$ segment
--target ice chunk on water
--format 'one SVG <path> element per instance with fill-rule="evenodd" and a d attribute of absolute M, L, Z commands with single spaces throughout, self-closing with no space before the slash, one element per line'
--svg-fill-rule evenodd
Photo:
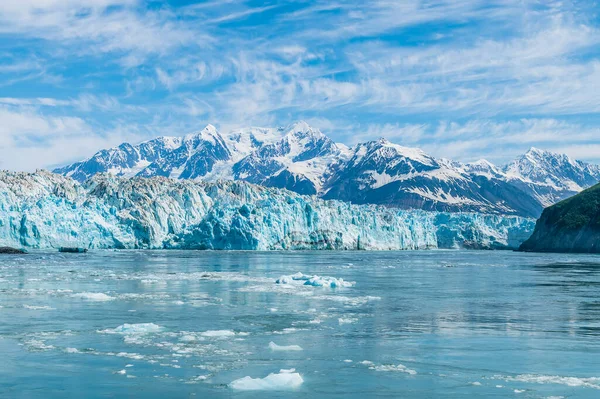
<path fill-rule="evenodd" d="M 353 282 L 347 282 L 340 278 L 340 279 L 332 277 L 324 276 L 323 277 L 319 276 L 314 276 L 305 282 L 304 285 L 309 285 L 317 287 L 329 287 L 333 288 L 346 287 L 352 287 L 356 284 Z"/>
<path fill-rule="evenodd" d="M 56 309 L 49 306 L 45 306 L 29 305 L 26 304 L 22 306 L 26 309 L 33 310 L 54 310 Z"/>
<path fill-rule="evenodd" d="M 280 277 L 276 280 L 276 284 L 289 285 L 302 285 L 318 287 L 328 287 L 332 288 L 349 287 L 353 287 L 356 282 L 349 282 L 345 281 L 341 278 L 337 278 L 328 276 L 320 276 L 316 275 L 310 276 L 299 272 L 292 275 L 285 275 Z"/>
<path fill-rule="evenodd" d="M 581 377 L 563 376 L 540 375 L 530 374 L 523 374 L 512 377 L 512 376 L 502 378 L 506 381 L 514 382 L 513 381 L 528 383 L 549 384 L 555 384 L 564 385 L 572 387 L 586 387 L 600 390 L 600 377 L 591 377 L 585 378 Z"/>
<path fill-rule="evenodd" d="M 394 364 L 384 365 L 377 365 L 371 361 L 365 360 L 359 363 L 366 366 L 371 370 L 387 372 L 403 372 L 411 375 L 415 375 L 418 373 L 414 370 L 410 369 L 405 366 L 401 364 L 393 365 Z"/>
<path fill-rule="evenodd" d="M 276 281 L 277 284 L 291 284 L 298 281 L 304 281 L 308 280 L 312 277 L 299 272 L 292 275 L 286 275 L 282 276 L 278 279 Z"/>
<path fill-rule="evenodd" d="M 293 369 L 289 370 L 282 370 L 278 373 L 272 373 L 264 378 L 253 378 L 248 376 L 235 380 L 230 383 L 230 387 L 237 390 L 281 390 L 298 388 L 304 381 L 300 374 Z"/>
<path fill-rule="evenodd" d="M 269 342 L 269 348 L 273 351 L 301 351 L 304 349 L 298 345 L 292 345 L 282 346 L 278 345 L 273 342 Z"/>
<path fill-rule="evenodd" d="M 216 338 L 224 338 L 231 337 L 236 335 L 234 331 L 228 330 L 210 330 L 201 333 L 201 336 L 205 337 Z"/>
<path fill-rule="evenodd" d="M 399 365 L 381 365 L 369 367 L 371 369 L 378 371 L 387 371 L 385 372 L 392 371 L 403 372 L 411 375 L 415 375 L 418 373 L 414 370 L 410 369 L 405 366 L 401 364 L 397 364 Z"/>
<path fill-rule="evenodd" d="M 163 327 L 153 323 L 149 323 L 127 324 L 127 323 L 117 327 L 113 329 L 110 329 L 99 331 L 103 333 L 121 334 L 125 335 L 142 334 L 155 333 L 163 331 Z"/>
<path fill-rule="evenodd" d="M 101 302 L 114 300 L 115 298 L 106 294 L 102 293 L 81 292 L 83 293 L 77 293 L 72 295 L 72 297 L 76 298 L 85 299 L 93 301 L 99 301 Z"/>

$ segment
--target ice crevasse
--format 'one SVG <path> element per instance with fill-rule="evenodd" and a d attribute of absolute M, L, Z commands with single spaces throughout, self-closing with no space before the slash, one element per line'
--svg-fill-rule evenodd
<path fill-rule="evenodd" d="M 83 183 L 45 171 L 30 173 L 0 171 L 0 245 L 49 248 L 71 245 L 89 248 L 208 249 L 240 250 L 315 249 L 341 249 L 396 250 L 445 248 L 517 248 L 532 232 L 536 221 L 528 218 L 470 213 L 444 213 L 415 210 L 411 211 L 368 205 L 355 205 L 338 201 L 327 201 L 308 196 L 302 196 L 286 190 L 262 187 L 243 182 L 224 181 L 214 183 L 163 178 L 125 178 L 99 174 Z"/>

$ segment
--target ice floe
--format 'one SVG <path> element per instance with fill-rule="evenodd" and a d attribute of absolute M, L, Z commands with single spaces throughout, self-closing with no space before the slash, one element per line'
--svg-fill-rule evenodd
<path fill-rule="evenodd" d="M 290 345 L 284 346 L 278 345 L 271 341 L 268 346 L 273 351 L 301 351 L 304 349 L 298 345 Z"/>
<path fill-rule="evenodd" d="M 157 333 L 163 331 L 163 327 L 153 323 L 146 323 L 128 324 L 126 323 L 113 329 L 109 329 L 98 331 L 102 333 L 127 335 L 132 334 L 140 334 Z"/>
<path fill-rule="evenodd" d="M 341 278 L 337 278 L 328 276 L 308 275 L 299 272 L 292 275 L 285 275 L 280 277 L 276 280 L 276 284 L 304 285 L 308 286 L 337 288 L 344 287 L 352 287 L 357 283 L 345 281 Z"/>
<path fill-rule="evenodd" d="M 23 305 L 23 308 L 31 310 L 54 310 L 56 309 L 49 306 L 44 306 L 28 305 L 24 304 L 26 305 Z"/>
<path fill-rule="evenodd" d="M 115 298 L 104 293 L 103 293 L 81 292 L 83 293 L 78 293 L 72 294 L 72 297 L 77 298 L 84 299 L 92 301 L 96 301 L 100 302 L 111 301 L 115 299 Z"/>
<path fill-rule="evenodd" d="M 300 387 L 303 382 L 303 377 L 293 369 L 287 370 L 282 370 L 278 373 L 272 373 L 263 378 L 253 378 L 248 376 L 235 380 L 230 383 L 230 388 L 238 390 L 279 390 L 294 389 Z"/>
<path fill-rule="evenodd" d="M 545 375 L 525 374 L 515 376 L 497 377 L 508 382 L 522 382 L 527 383 L 550 384 L 566 385 L 572 387 L 586 387 L 600 390 L 600 377 L 580 377 L 558 376 Z"/>
<path fill-rule="evenodd" d="M 364 360 L 359 363 L 366 366 L 371 370 L 386 372 L 401 372 L 406 373 L 412 375 L 416 375 L 417 373 L 415 370 L 407 368 L 407 367 L 401 364 L 394 365 L 394 364 L 377 365 L 370 361 Z"/>

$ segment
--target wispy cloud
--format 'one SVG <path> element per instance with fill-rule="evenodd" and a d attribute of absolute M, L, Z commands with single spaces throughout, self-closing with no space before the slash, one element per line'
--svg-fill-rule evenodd
<path fill-rule="evenodd" d="M 68 137 L 77 149 L 112 143 L 123 137 L 139 139 L 161 133 L 182 134 L 209 122 L 225 127 L 248 125 L 283 125 L 298 119 L 308 120 L 347 145 L 383 136 L 405 145 L 419 146 L 437 155 L 467 160 L 483 156 L 500 162 L 531 146 L 570 151 L 587 159 L 598 158 L 584 149 L 597 147 L 600 104 L 600 28 L 591 3 L 574 1 L 498 0 L 443 0 L 371 1 L 337 0 L 329 3 L 281 1 L 256 6 L 244 0 L 190 2 L 129 0 L 26 0 L 0 3 L 0 79 L 3 125 L 4 167 L 26 167 L 43 161 L 21 161 L 9 153 L 34 151 L 41 136 L 50 149 Z M 58 151 L 52 164 L 72 156 Z"/>

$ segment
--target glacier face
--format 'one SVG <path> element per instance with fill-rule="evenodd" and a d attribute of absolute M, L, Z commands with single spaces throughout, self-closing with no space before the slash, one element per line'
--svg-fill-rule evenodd
<path fill-rule="evenodd" d="M 44 170 L 34 173 L 0 172 L 0 245 L 51 248 L 62 246 L 77 246 L 89 248 L 155 248 L 263 250 L 284 249 L 419 249 L 442 248 L 516 248 L 532 233 L 536 221 L 528 218 L 470 213 L 446 213 L 402 210 L 371 205 L 358 205 L 303 196 L 290 191 L 259 186 L 240 181 L 204 182 L 163 178 L 127 178 L 104 174 L 97 175 L 83 183 Z"/>
<path fill-rule="evenodd" d="M 334 142 L 323 133 L 304 122 L 299 122 L 284 128 L 246 128 L 221 133 L 212 124 L 198 132 L 181 137 L 161 137 L 134 145 L 125 143 L 111 149 L 100 151 L 88 159 L 54 170 L 82 182 L 98 173 L 108 172 L 115 175 L 151 177 L 156 176 L 213 181 L 222 180 L 240 180 L 269 187 L 285 188 L 300 194 L 316 195 L 322 198 L 347 201 L 357 204 L 377 204 L 405 209 L 416 209 L 457 212 L 477 212 L 538 217 L 546 206 L 573 195 L 600 180 L 600 167 L 571 159 L 565 155 L 532 149 L 504 167 L 497 167 L 484 160 L 468 164 L 435 158 L 418 149 L 405 147 L 381 139 L 358 144 L 351 148 Z"/>

